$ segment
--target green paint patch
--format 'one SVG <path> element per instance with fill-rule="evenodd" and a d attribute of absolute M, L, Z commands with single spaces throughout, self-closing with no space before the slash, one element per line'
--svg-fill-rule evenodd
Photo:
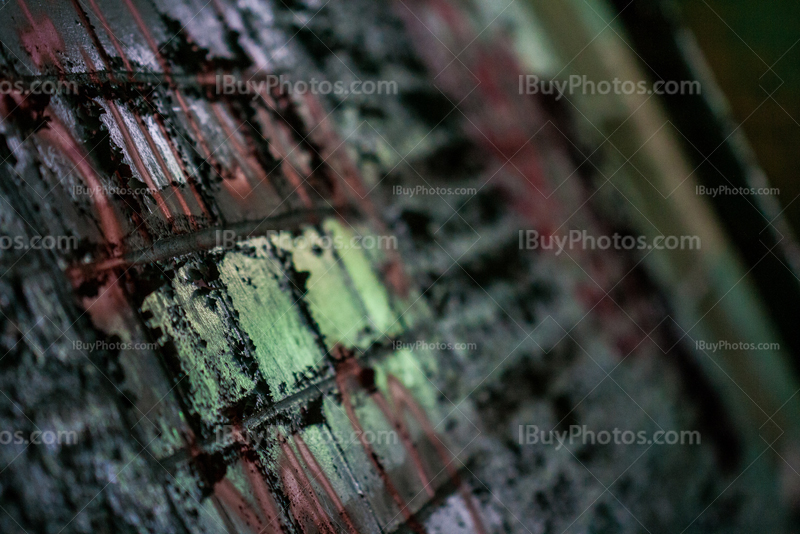
<path fill-rule="evenodd" d="M 403 350 L 396 351 L 375 365 L 376 376 L 375 380 L 379 388 L 383 391 L 387 391 L 386 376 L 390 374 L 396 377 L 412 394 L 416 400 L 429 414 L 433 414 L 440 406 L 437 400 L 439 394 L 438 390 L 428 377 L 436 375 L 438 371 L 436 357 L 429 349 L 415 351 Z"/>
<path fill-rule="evenodd" d="M 350 279 L 343 267 L 340 258 L 337 258 L 330 244 L 330 236 L 321 236 L 316 230 L 308 229 L 298 238 L 294 239 L 287 233 L 271 237 L 275 245 L 290 253 L 296 270 L 309 273 L 305 286 L 305 299 L 329 349 L 338 344 L 364 350 L 377 338 L 374 327 L 370 323 L 367 311 L 355 292 Z"/>
<path fill-rule="evenodd" d="M 316 342 L 310 328 L 303 322 L 299 312 L 299 307 L 285 287 L 289 282 L 278 261 L 269 254 L 270 246 L 266 238 L 251 239 L 242 250 L 229 252 L 220 265 L 220 277 L 227 287 L 228 294 L 238 315 L 239 324 L 255 346 L 254 354 L 263 378 L 269 386 L 274 402 L 299 390 L 304 383 L 318 375 L 324 356 Z"/>
<path fill-rule="evenodd" d="M 217 260 L 213 280 L 204 275 L 205 267 L 192 264 L 180 267 L 169 285 L 147 296 L 141 310 L 152 315 L 148 326 L 161 331 L 160 344 L 173 346 L 181 371 L 185 374 L 191 410 L 207 425 L 225 423 L 224 410 L 246 399 L 277 402 L 299 391 L 324 374 L 328 364 L 311 327 L 303 317 L 303 305 L 307 307 L 329 349 L 338 344 L 363 350 L 381 338 L 401 334 L 404 328 L 375 266 L 381 252 L 363 249 L 352 239 L 357 235 L 370 235 L 347 228 L 330 219 L 323 224 L 326 234 L 307 228 L 299 237 L 284 233 L 266 238 L 253 238 L 230 250 L 216 249 L 209 254 Z M 297 276 L 286 272 L 276 250 L 284 250 Z M 269 399 L 256 397 L 269 392 Z M 292 288 L 291 283 L 304 286 Z"/>
<path fill-rule="evenodd" d="M 230 326 L 224 318 L 220 290 L 201 289 L 193 284 L 185 265 L 177 271 L 171 285 L 153 293 L 144 300 L 142 311 L 151 313 L 153 317 L 147 324 L 152 328 L 159 328 L 163 334 L 159 342 L 163 345 L 170 341 L 174 346 L 182 369 L 189 383 L 189 401 L 192 408 L 202 421 L 210 425 L 218 423 L 222 420 L 221 410 L 250 394 L 255 386 L 255 381 L 234 357 L 234 352 L 225 335 Z"/>
<path fill-rule="evenodd" d="M 365 229 L 360 227 L 356 230 L 362 238 L 354 243 L 357 234 L 349 228 L 344 227 L 338 220 L 330 219 L 324 223 L 325 230 L 331 234 L 335 242 L 341 242 L 343 246 L 336 250 L 350 278 L 355 289 L 362 301 L 372 324 L 378 332 L 379 336 L 394 336 L 400 334 L 403 330 L 399 315 L 391 306 L 390 298 L 384 283 L 376 274 L 376 268 L 364 248 L 371 244 L 381 244 L 379 238 Z M 373 257 L 380 257 L 380 249 L 375 247 L 366 249 L 374 253 Z"/>

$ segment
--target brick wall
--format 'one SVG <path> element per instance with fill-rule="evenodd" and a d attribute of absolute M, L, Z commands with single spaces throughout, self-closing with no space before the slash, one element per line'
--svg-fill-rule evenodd
<path fill-rule="evenodd" d="M 60 250 L 13 249 L 0 252 L 3 326 L 0 413 L 3 429 L 77 432 L 77 444 L 36 445 L 12 444 L 0 446 L 0 524 L 5 532 L 564 532 L 630 532 L 683 529 L 726 487 L 719 473 L 743 467 L 735 430 L 666 318 L 670 310 L 634 257 L 620 252 L 578 251 L 557 255 L 519 248 L 519 230 L 555 233 L 568 218 L 595 232 L 621 231 L 599 215 L 587 171 L 576 157 L 569 124 L 552 102 L 520 98 L 504 74 L 520 70 L 512 48 L 499 36 L 480 35 L 460 5 L 442 0 L 375 2 L 166 2 L 79 0 L 51 4 L 21 0 L 2 5 L 1 79 L 26 83 L 47 80 L 75 83 L 77 94 L 33 95 L 12 91 L 0 100 L 2 233 L 11 236 L 67 236 L 76 244 Z M 593 429 L 699 430 L 703 444 L 690 447 L 539 446 L 519 444 L 519 426 L 534 424 L 545 431 L 584 424 Z M 218 94 L 216 74 L 260 81 L 279 73 L 296 80 L 397 80 L 397 95 Z M 783 512 L 762 513 L 775 495 L 756 485 L 733 488 L 688 530 L 711 532 L 750 531 L 753 524 L 779 533 Z M 420 186 L 438 193 L 405 195 Z"/>

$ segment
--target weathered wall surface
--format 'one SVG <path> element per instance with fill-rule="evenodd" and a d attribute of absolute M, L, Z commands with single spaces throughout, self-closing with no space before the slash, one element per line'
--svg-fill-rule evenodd
<path fill-rule="evenodd" d="M 671 328 L 664 303 L 632 256 L 600 251 L 569 251 L 561 255 L 519 249 L 519 229 L 556 233 L 568 219 L 588 231 L 615 231 L 592 203 L 588 169 L 579 167 L 562 109 L 516 95 L 516 61 L 507 43 L 472 27 L 465 7 L 441 0 L 397 2 L 144 1 L 43 3 L 23 0 L 2 5 L 0 68 L 4 79 L 28 83 L 43 79 L 76 82 L 78 93 L 40 96 L 11 92 L 0 100 L 1 233 L 28 241 L 35 235 L 75 237 L 77 245 L 60 250 L 10 249 L 1 251 L 0 306 L 3 316 L 0 427 L 24 431 L 76 431 L 77 444 L 0 445 L 0 522 L 3 532 L 424 532 L 667 532 L 782 532 L 786 519 L 768 486 L 750 485 L 764 474 L 754 469 L 726 493 L 727 475 L 743 469 L 736 431 Z M 699 430 L 703 444 L 685 447 L 580 445 L 564 447 L 519 444 L 519 424 L 544 429 Z M 397 95 L 218 94 L 215 75 L 225 72 L 258 81 L 275 72 L 299 80 L 397 80 Z M 328 246 L 357 236 L 398 247 Z M 401 192 L 420 185 L 454 191 L 411 196 Z"/>

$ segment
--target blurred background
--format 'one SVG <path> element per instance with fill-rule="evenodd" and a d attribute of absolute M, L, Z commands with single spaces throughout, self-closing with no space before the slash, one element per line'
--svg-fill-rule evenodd
<path fill-rule="evenodd" d="M 773 2 L 762 5 L 750 5 L 744 2 L 676 2 L 676 9 L 691 32 L 696 36 L 697 42 L 712 72 L 727 98 L 733 120 L 742 127 L 762 167 L 773 185 L 780 190 L 778 196 L 785 215 L 796 232 L 798 227 L 798 207 L 793 201 L 799 193 L 792 177 L 792 148 L 798 143 L 798 72 L 793 66 L 798 64 L 798 28 L 796 23 L 799 6 L 790 2 Z"/>

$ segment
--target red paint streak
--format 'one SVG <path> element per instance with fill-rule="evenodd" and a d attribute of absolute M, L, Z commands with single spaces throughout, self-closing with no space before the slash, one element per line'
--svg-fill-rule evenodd
<path fill-rule="evenodd" d="M 233 175 L 223 180 L 222 184 L 227 190 L 238 195 L 240 198 L 245 199 L 252 193 L 253 189 L 243 169 L 238 165 L 234 168 Z"/>
<path fill-rule="evenodd" d="M 108 22 L 95 0 L 89 0 L 92 10 L 99 19 L 118 54 L 125 66 L 129 81 L 134 82 L 133 69 L 121 45 L 110 28 Z M 72 2 L 104 63 L 105 68 L 111 80 L 116 80 L 114 75 L 109 57 L 92 26 L 78 0 L 72 0 Z M 172 181 L 170 178 L 171 174 L 144 121 L 136 110 L 131 110 L 138 125 L 167 180 Z M 182 161 L 172 141 L 160 121 L 156 120 L 175 158 L 179 163 L 184 176 L 194 196 L 204 215 L 208 217 L 208 212 L 202 199 L 196 189 L 195 185 L 185 169 Z M 190 210 L 181 192 L 173 186 L 173 190 L 178 199 L 184 213 L 190 220 L 194 229 L 199 227 Z"/>
<path fill-rule="evenodd" d="M 178 162 L 185 180 L 190 187 L 196 202 L 200 207 L 204 216 L 210 219 L 211 215 L 206 205 L 205 201 L 200 194 L 197 188 L 195 181 L 188 172 L 182 159 L 173 141 L 166 128 L 160 115 L 155 114 L 154 119 L 162 135 L 167 142 L 174 159 Z"/>
<path fill-rule="evenodd" d="M 255 511 L 249 503 L 227 478 L 215 483 L 214 492 L 215 497 L 242 520 L 250 529 L 259 534 L 266 532 L 267 527 L 271 527 L 270 532 L 284 532 L 279 516 L 278 509 L 260 470 L 256 454 L 237 431 L 236 436 L 241 448 L 241 462 L 244 473 L 252 490 L 259 509 Z M 198 455 L 196 448 L 193 452 L 193 456 Z"/>
<path fill-rule="evenodd" d="M 115 102 L 104 99 L 107 103 L 116 123 L 117 123 L 122 135 L 130 157 L 149 190 L 159 208 L 170 224 L 174 224 L 173 217 L 164 199 L 153 180 L 139 152 L 138 147 L 132 137 L 127 125 L 124 120 Z"/>
<path fill-rule="evenodd" d="M 85 281 L 93 277 L 98 273 L 112 270 L 117 268 L 129 266 L 126 259 L 117 257 L 99 262 L 90 269 L 80 264 L 71 266 L 66 272 L 73 286 L 77 288 Z"/>
<path fill-rule="evenodd" d="M 79 0 L 71 0 L 73 8 L 78 14 L 82 24 L 84 25 L 98 53 L 101 57 L 102 62 L 106 69 L 109 78 L 112 82 L 116 81 L 114 74 L 109 67 L 111 62 L 95 31 L 88 18 L 86 13 L 79 4 Z M 92 64 L 92 60 L 88 58 L 84 48 L 82 46 L 81 51 L 87 66 Z M 99 83 L 99 79 L 93 71 L 89 71 L 93 83 Z"/>
<path fill-rule="evenodd" d="M 376 403 L 386 418 L 394 427 L 399 434 L 404 447 L 411 458 L 424 489 L 429 497 L 433 497 L 435 492 L 432 486 L 432 481 L 425 469 L 422 459 L 411 439 L 410 433 L 401 414 L 395 415 L 383 394 L 376 389 L 370 394 L 370 398 Z"/>
<path fill-rule="evenodd" d="M 416 401 L 410 391 L 393 375 L 387 375 L 387 384 L 392 406 L 375 386 L 373 372 L 360 366 L 354 357 L 342 348 L 337 348 L 336 379 L 346 413 L 367 455 L 379 474 L 388 492 L 401 511 L 408 526 L 419 534 L 423 534 L 427 531 L 410 510 L 386 471 L 371 445 L 355 412 L 351 398 L 351 384 L 354 380 L 360 389 L 365 390 L 400 435 L 404 447 L 411 459 L 429 497 L 436 495 L 431 480 L 405 422 L 406 415 L 411 415 L 435 449 L 452 483 L 458 488 L 470 514 L 475 531 L 479 534 L 487 533 L 468 488 L 462 481 L 450 455 L 421 406 Z M 281 451 L 279 470 L 284 492 L 288 497 L 292 514 L 304 531 L 310 521 L 322 534 L 333 534 L 337 531 L 313 487 L 306 470 L 323 489 L 337 511 L 340 520 L 335 523 L 350 534 L 358 534 L 358 530 L 324 471 L 300 435 L 296 433 L 291 437 L 302 459 L 301 463 L 286 437 L 278 433 L 277 437 Z M 214 488 L 215 504 L 230 510 L 255 533 L 264 532 L 266 524 L 277 527 L 279 532 L 283 532 L 275 502 L 263 478 L 255 452 L 245 440 L 239 431 L 235 435 L 239 447 L 244 471 L 259 507 L 257 512 L 228 479 L 217 482 Z"/>
<path fill-rule="evenodd" d="M 211 102 L 212 111 L 220 124 L 226 136 L 226 141 L 230 142 L 239 157 L 245 164 L 248 168 L 253 176 L 262 179 L 265 177 L 266 173 L 252 154 L 252 152 L 240 142 L 237 136 L 238 128 L 235 132 L 229 124 L 224 110 L 219 102 Z"/>
<path fill-rule="evenodd" d="M 130 310 L 128 302 L 120 283 L 120 278 L 112 273 L 107 281 L 99 287 L 97 297 L 83 297 L 82 304 L 94 326 L 102 332 L 113 334 L 119 332 L 121 322 Z"/>
<path fill-rule="evenodd" d="M 255 457 L 255 453 L 239 433 L 235 433 L 236 438 L 241 448 L 243 468 L 261 510 L 261 518 L 252 510 L 238 491 L 225 479 L 215 487 L 215 494 L 233 509 L 242 511 L 240 518 L 257 532 L 263 532 L 264 528 L 254 520 L 263 518 L 270 525 L 280 527 L 279 515 L 270 492 L 265 483 L 256 461 L 249 459 Z M 284 436 L 277 435 L 284 458 L 281 468 L 281 477 L 295 517 L 299 520 L 310 518 L 321 532 L 335 534 L 335 530 L 300 462 Z M 350 534 L 359 534 L 339 497 L 322 469 L 301 437 L 295 433 L 292 438 L 313 479 L 321 485 L 336 508 L 339 517 Z"/>
<path fill-rule="evenodd" d="M 517 75 L 523 72 L 510 42 L 504 36 L 478 41 L 464 9 L 452 0 L 401 0 L 396 5 L 398 12 L 405 20 L 420 55 L 437 78 L 436 82 L 453 101 L 465 100 L 459 106 L 467 117 L 464 127 L 472 139 L 494 158 L 499 167 L 505 167 L 505 173 L 499 173 L 514 208 L 530 221 L 543 237 L 553 237 L 559 221 L 567 220 L 570 210 L 554 195 L 555 190 L 546 178 L 538 148 L 549 151 L 552 157 L 568 160 L 561 133 L 548 133 L 542 123 L 545 117 L 537 100 L 519 94 Z M 574 297 L 598 318 L 601 328 L 621 354 L 628 355 L 649 335 L 639 325 L 653 322 L 652 318 L 629 317 L 629 312 L 636 314 L 635 302 L 628 300 L 624 311 L 607 293 L 619 284 L 621 294 L 632 295 L 641 294 L 635 289 L 629 289 L 626 268 L 620 265 L 618 256 L 578 250 L 570 254 L 570 258 L 585 269 L 588 280 L 577 284 Z M 444 50 L 439 38 L 452 50 L 463 50 L 458 60 Z M 581 198 L 580 187 L 573 187 L 567 195 L 574 199 Z M 592 227 L 603 233 L 604 225 L 599 220 L 591 220 Z M 466 67 L 447 69 L 449 62 L 463 62 Z M 429 28 L 443 29 L 435 38 Z M 468 96 L 468 91 L 478 83 L 474 96 Z M 534 140 L 541 126 L 543 139 Z"/>
<path fill-rule="evenodd" d="M 407 453 L 411 456 L 419 477 L 428 490 L 429 495 L 433 495 L 433 491 L 428 488 L 430 481 L 416 446 L 414 446 L 404 419 L 406 413 L 411 414 L 416 422 L 421 426 L 429 442 L 433 445 L 453 484 L 458 488 L 471 516 L 475 530 L 480 534 L 486 534 L 485 528 L 469 491 L 461 480 L 457 470 L 453 465 L 453 460 L 421 406 L 416 402 L 413 396 L 397 378 L 390 374 L 387 375 L 387 385 L 394 409 L 392 410 L 382 393 L 375 388 L 372 371 L 364 368 L 350 355 L 346 354 L 344 350 L 339 350 L 340 359 L 337 365 L 337 380 L 348 417 L 360 437 L 362 444 L 378 470 L 383 476 L 385 472 L 370 445 L 366 440 L 361 426 L 358 420 L 350 398 L 349 383 L 352 379 L 356 379 L 362 388 L 366 389 L 389 421 L 397 429 Z M 406 517 L 413 529 L 416 522 L 408 511 Z M 394 498 L 397 493 L 389 483 L 387 487 Z M 403 507 L 404 513 L 408 510 Z"/>
<path fill-rule="evenodd" d="M 403 425 L 402 420 L 405 413 L 409 412 L 422 428 L 429 442 L 433 444 L 441 461 L 454 485 L 459 488 L 462 498 L 469 511 L 475 530 L 480 534 L 486 534 L 486 530 L 481 519 L 471 494 L 466 486 L 461 480 L 459 473 L 453 464 L 454 460 L 433 427 L 424 410 L 416 401 L 409 390 L 394 376 L 390 374 L 387 377 L 387 386 L 389 390 L 389 394 L 394 404 L 396 415 L 397 425 Z M 409 454 L 417 454 L 416 449 L 407 447 Z"/>
<path fill-rule="evenodd" d="M 166 80 L 174 93 L 177 101 L 188 122 L 191 129 L 195 135 L 195 137 L 203 152 L 205 160 L 213 167 L 218 170 L 221 176 L 225 177 L 224 171 L 220 165 L 213 156 L 213 152 L 209 149 L 207 141 L 183 95 L 172 76 L 170 65 L 161 53 L 138 9 L 131 0 L 123 0 L 152 51 L 157 61 L 161 67 Z"/>
<path fill-rule="evenodd" d="M 108 36 L 122 61 L 128 73 L 128 76 L 132 78 L 133 74 L 133 69 L 127 57 L 118 40 L 112 31 L 106 19 L 95 0 L 88 0 L 93 11 L 102 24 L 107 36 Z M 87 20 L 83 20 L 87 29 L 91 28 L 91 24 Z M 79 13 L 83 13 L 83 10 L 80 6 L 76 5 L 76 9 Z M 106 67 L 112 76 L 110 65 L 106 60 Z M 96 45 L 98 49 L 104 51 L 101 45 L 98 40 Z M 73 0 L 74 5 L 80 0 Z"/>
<path fill-rule="evenodd" d="M 82 154 L 77 142 L 63 125 L 57 119 L 53 118 L 50 129 L 58 135 L 59 141 L 45 129 L 39 131 L 41 135 L 60 147 L 79 170 L 94 193 L 93 197 L 98 210 L 106 239 L 112 243 L 117 244 L 121 242 L 122 234 L 107 197 L 105 195 L 99 178 L 87 161 L 88 154 Z M 32 26 L 31 33 L 20 35 L 24 43 L 28 37 L 34 39 L 34 43 L 40 42 L 46 52 L 43 57 L 38 44 L 34 49 L 27 48 L 35 61 L 40 67 L 44 56 L 50 59 L 63 75 L 64 69 L 55 51 L 63 49 L 63 41 L 49 18 L 45 17 L 42 22 L 36 23 L 24 0 L 17 1 Z M 115 103 L 105 99 L 117 123 L 118 123 L 132 160 L 148 186 L 158 205 L 169 221 L 173 221 L 171 214 L 142 161 L 137 147 L 130 134 Z M 87 64 L 90 75 L 95 75 L 96 68 L 85 50 L 81 49 L 82 55 Z M 96 38 L 87 22 L 87 30 L 96 42 Z M 85 14 L 79 9 L 79 14 L 86 24 Z"/>
<path fill-rule="evenodd" d="M 395 503 L 400 509 L 408 525 L 419 534 L 424 534 L 426 530 L 408 507 L 380 461 L 371 444 L 366 438 L 363 428 L 355 412 L 351 398 L 349 381 L 359 378 L 362 369 L 353 357 L 348 357 L 337 365 L 336 381 L 339 388 L 345 410 L 349 420 L 355 430 L 366 453 L 382 480 L 389 494 Z"/>
<path fill-rule="evenodd" d="M 209 149 L 207 140 L 205 138 L 195 118 L 177 85 L 173 85 L 172 88 L 175 94 L 176 99 L 190 126 L 203 152 L 205 159 L 214 167 L 219 169 L 223 168 L 221 166 L 213 156 L 213 152 Z M 171 81 L 171 76 L 169 78 Z"/>
<path fill-rule="evenodd" d="M 159 208 L 175 230 L 173 217 L 170 210 L 141 157 L 138 146 L 133 139 L 127 125 L 122 117 L 116 102 L 103 98 L 109 107 L 119 127 L 130 156 L 156 202 Z M 171 174 L 168 169 L 145 124 L 137 112 L 133 110 L 133 114 L 139 128 L 161 168 L 166 180 L 170 181 Z M 103 59 L 105 68 L 113 79 L 110 64 L 100 42 L 79 5 L 76 5 L 78 0 L 73 0 L 73 6 L 79 13 L 88 33 Z M 191 212 L 181 194 L 173 186 L 172 190 L 179 200 L 185 215 L 191 218 Z M 96 68 L 88 54 L 83 54 L 84 59 L 90 72 L 94 73 Z"/>
<path fill-rule="evenodd" d="M 30 25 L 29 29 L 19 32 L 20 38 L 23 45 L 39 69 L 49 62 L 58 68 L 59 72 L 63 75 L 64 71 L 57 54 L 64 51 L 65 47 L 63 39 L 50 18 L 45 14 L 37 21 L 32 14 L 24 0 L 18 0 L 18 4 Z"/>
<path fill-rule="evenodd" d="M 247 173 L 241 166 L 237 166 L 233 174 L 233 178 L 225 181 L 224 185 L 230 190 L 237 193 L 242 198 L 247 198 L 254 188 L 247 179 L 248 174 L 261 184 L 265 184 L 274 193 L 272 186 L 267 180 L 267 175 L 251 148 L 242 144 L 237 137 L 237 130 L 232 129 L 229 122 L 222 104 L 214 101 L 211 105 L 214 114 L 218 122 L 222 127 L 227 139 L 233 147 L 238 157 L 239 162 L 247 169 Z"/>
<path fill-rule="evenodd" d="M 232 512 L 254 532 L 264 532 L 265 526 L 263 521 L 253 509 L 247 501 L 228 479 L 223 479 L 214 486 L 214 495 L 224 505 L 226 509 Z"/>
<path fill-rule="evenodd" d="M 166 180 L 170 181 L 170 187 L 174 195 L 178 200 L 184 215 L 188 217 L 191 222 L 192 227 L 196 229 L 199 227 L 181 191 L 172 182 L 171 173 L 166 163 L 147 126 L 141 116 L 134 110 L 131 111 L 140 129 Z"/>
<path fill-rule="evenodd" d="M 65 156 L 69 159 L 82 177 L 87 186 L 92 192 L 92 198 L 105 239 L 115 247 L 115 255 L 120 255 L 122 251 L 122 243 L 123 233 L 113 208 L 105 193 L 105 189 L 100 178 L 88 161 L 88 155 L 74 138 L 67 128 L 53 115 L 49 115 L 50 119 L 46 127 L 39 130 L 37 134 L 50 144 L 60 149 Z"/>
<path fill-rule="evenodd" d="M 286 126 L 275 121 L 264 108 L 258 108 L 257 113 L 258 118 L 267 135 L 270 148 L 275 158 L 281 160 L 281 168 L 284 174 L 295 188 L 299 198 L 306 208 L 312 208 L 313 204 L 304 186 L 304 180 L 297 171 L 291 161 L 289 157 L 297 147 L 290 148 L 289 143 L 290 134 Z M 310 169 L 303 169 L 308 171 L 307 176 L 310 174 Z M 298 165 L 304 167 L 304 165 Z"/>
<path fill-rule="evenodd" d="M 238 530 L 236 526 L 232 521 L 221 500 L 216 493 L 211 496 L 211 501 L 218 514 L 222 520 L 226 530 L 228 534 L 238 534 Z"/>
<path fill-rule="evenodd" d="M 222 73 L 214 72 L 202 72 L 197 74 L 195 78 L 198 85 L 202 87 L 207 89 L 216 88 L 217 82 L 217 76 L 220 74 L 231 74 L 227 72 Z"/>
<path fill-rule="evenodd" d="M 214 490 L 215 496 L 241 519 L 248 527 L 257 532 L 263 528 L 262 523 L 260 519 L 241 494 L 228 479 L 224 479 L 215 485 Z"/>
<path fill-rule="evenodd" d="M 294 434 L 294 440 L 302 458 L 312 475 L 314 479 L 320 483 L 328 496 L 334 504 L 338 514 L 350 534 L 359 534 L 348 514 L 345 508 L 324 472 L 307 446 L 299 434 Z"/>
<path fill-rule="evenodd" d="M 334 528 L 308 478 L 293 451 L 284 438 L 280 437 L 280 446 L 283 452 L 284 462 L 281 468 L 281 476 L 285 491 L 289 497 L 293 515 L 299 521 L 309 518 L 323 534 L 336 534 Z"/>
<path fill-rule="evenodd" d="M 509 45 L 501 39 L 495 39 L 493 43 L 474 42 L 478 36 L 461 10 L 448 0 L 412 0 L 407 4 L 397 3 L 398 14 L 404 19 L 419 53 L 433 73 L 437 76 L 436 82 L 454 102 L 458 102 L 466 117 L 464 128 L 472 140 L 506 167 L 498 179 L 506 181 L 513 179 L 514 183 L 507 183 L 515 207 L 542 233 L 548 233 L 554 220 L 563 219 L 558 216 L 562 208 L 546 179 L 536 147 L 530 143 L 542 124 L 543 114 L 534 100 L 518 94 L 516 74 L 524 72 Z M 451 50 L 464 50 L 458 60 L 436 39 L 446 42 Z M 446 29 L 436 38 L 430 33 L 430 27 Z M 520 185 L 528 191 L 523 195 L 518 189 Z M 469 95 L 473 87 L 475 94 Z"/>
<path fill-rule="evenodd" d="M 392 250 L 390 261 L 385 262 L 382 268 L 382 273 L 384 278 L 387 282 L 394 293 L 403 299 L 407 299 L 410 291 L 411 283 L 404 269 L 402 261 L 396 251 Z"/>
<path fill-rule="evenodd" d="M 329 114 L 315 96 L 309 93 L 301 97 L 299 109 L 304 116 L 307 128 L 310 132 L 308 136 L 320 147 L 320 155 L 322 159 L 347 187 L 341 188 L 350 199 L 376 224 L 381 228 L 385 226 L 375 206 L 368 198 L 369 192 L 364 186 L 357 168 L 347 155 L 342 142 L 328 118 Z"/>
<path fill-rule="evenodd" d="M 273 498 L 256 463 L 243 457 L 243 467 L 247 478 L 254 491 L 254 495 L 257 502 L 263 518 L 266 523 L 278 531 L 283 532 L 277 508 Z"/>
<path fill-rule="evenodd" d="M 47 126 L 36 133 L 52 145 L 59 148 L 78 170 L 87 185 L 93 192 L 92 197 L 104 236 L 112 246 L 112 254 L 117 255 L 122 254 L 121 245 L 123 233 L 98 175 L 87 160 L 88 154 L 55 115 L 50 115 Z M 56 53 L 64 48 L 63 40 L 50 19 L 46 15 L 39 23 L 35 20 L 24 0 L 18 0 L 18 4 L 31 25 L 31 30 L 20 34 L 21 39 L 36 64 L 41 67 L 45 59 L 49 59 L 63 76 L 64 69 Z M 20 106 L 23 100 L 15 99 Z"/>
<path fill-rule="evenodd" d="M 100 80 L 95 70 L 93 69 L 87 71 L 90 79 L 92 83 L 99 84 Z M 87 65 L 91 65 L 92 63 L 91 59 L 83 46 L 81 46 L 80 49 L 81 56 L 84 58 L 84 61 Z"/>
<path fill-rule="evenodd" d="M 148 231 L 147 226 L 141 214 L 135 210 L 131 210 L 130 215 L 132 224 L 139 233 L 143 240 L 143 245 L 147 246 L 153 243 L 152 237 Z M 123 178 L 119 170 L 116 170 L 114 174 L 118 183 L 123 184 L 127 183 L 127 178 Z M 120 259 L 120 263 L 127 264 L 127 261 Z M 113 260 L 106 260 L 106 262 L 110 264 Z M 83 266 L 88 266 L 92 264 L 83 264 Z"/>

